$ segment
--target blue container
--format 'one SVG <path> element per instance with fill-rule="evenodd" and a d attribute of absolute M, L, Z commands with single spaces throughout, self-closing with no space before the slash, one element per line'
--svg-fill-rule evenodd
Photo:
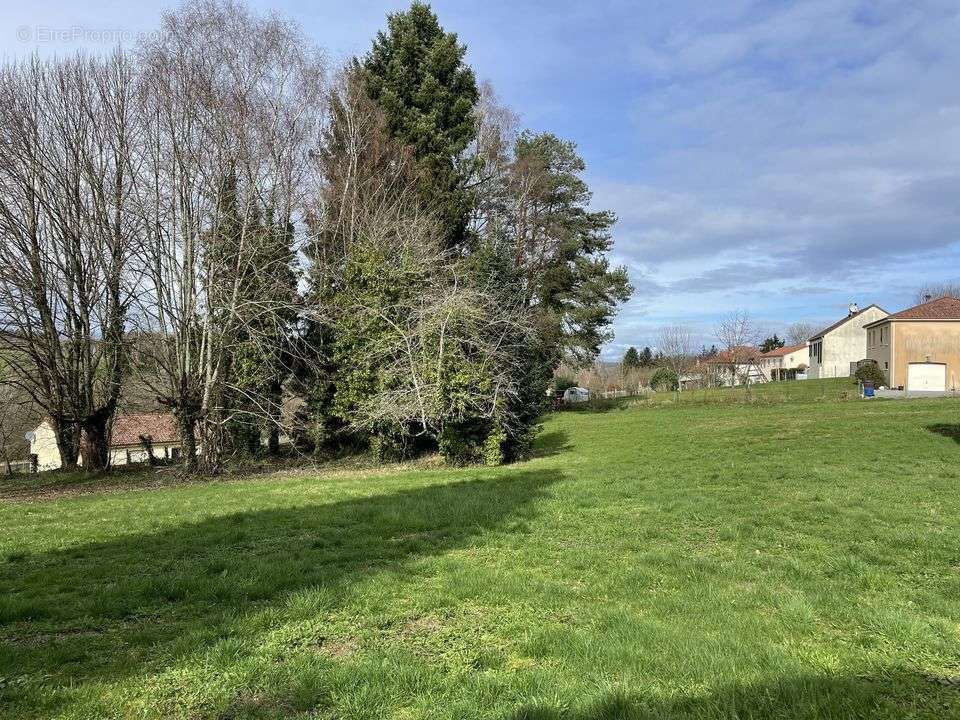
<path fill-rule="evenodd" d="M 863 381 L 863 393 L 864 397 L 870 398 L 874 397 L 874 383 L 871 381 Z"/>

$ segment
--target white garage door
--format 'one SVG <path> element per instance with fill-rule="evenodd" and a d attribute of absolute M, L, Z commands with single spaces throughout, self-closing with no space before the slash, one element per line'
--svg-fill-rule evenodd
<path fill-rule="evenodd" d="M 931 363 L 909 363 L 908 367 L 907 390 L 914 391 L 945 391 L 946 364 Z"/>

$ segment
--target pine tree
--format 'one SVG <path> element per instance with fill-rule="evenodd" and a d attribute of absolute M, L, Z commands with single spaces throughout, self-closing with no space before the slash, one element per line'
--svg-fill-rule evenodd
<path fill-rule="evenodd" d="M 629 370 L 636 369 L 642 366 L 640 356 L 635 347 L 631 346 L 626 352 L 622 361 L 622 365 L 624 369 Z"/>
<path fill-rule="evenodd" d="M 774 335 L 765 339 L 761 345 L 760 351 L 765 353 L 785 346 L 785 341 L 779 338 L 777 334 Z"/>
<path fill-rule="evenodd" d="M 654 359 L 653 354 L 649 346 L 645 346 L 641 352 L 639 358 L 641 367 L 651 367 L 654 363 Z"/>
<path fill-rule="evenodd" d="M 525 271 L 529 302 L 556 323 L 561 354 L 572 365 L 591 363 L 599 352 L 600 345 L 611 337 L 609 329 L 618 304 L 627 300 L 632 292 L 625 267 L 611 268 L 607 255 L 612 247 L 611 229 L 617 218 L 611 211 L 589 210 L 592 194 L 582 176 L 586 166 L 572 142 L 562 140 L 550 133 L 534 134 L 525 132 L 517 139 L 509 183 L 513 206 L 510 213 L 516 261 Z"/>
<path fill-rule="evenodd" d="M 416 162 L 420 194 L 427 207 L 438 215 L 446 247 L 458 247 L 464 243 L 472 199 L 466 183 L 470 172 L 469 162 L 462 161 L 460 156 L 477 134 L 473 109 L 478 99 L 478 91 L 473 71 L 464 62 L 466 47 L 458 43 L 456 34 L 445 32 L 429 5 L 415 1 L 408 11 L 389 14 L 387 32 L 381 31 L 361 64 L 367 92 L 383 111 L 392 137 L 412 149 Z"/>

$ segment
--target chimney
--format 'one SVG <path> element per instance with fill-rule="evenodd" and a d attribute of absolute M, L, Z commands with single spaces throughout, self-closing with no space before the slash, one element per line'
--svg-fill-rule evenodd
<path fill-rule="evenodd" d="M 855 315 L 859 312 L 858 304 L 856 302 L 849 304 L 848 313 L 848 317 Z"/>

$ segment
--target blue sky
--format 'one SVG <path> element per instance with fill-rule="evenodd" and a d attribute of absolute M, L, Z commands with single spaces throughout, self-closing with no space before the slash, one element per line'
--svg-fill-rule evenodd
<path fill-rule="evenodd" d="M 513 2 L 433 2 L 442 22 L 468 45 L 468 58 L 480 78 L 491 80 L 504 100 L 520 113 L 524 126 L 574 139 L 586 159 L 596 207 L 617 211 L 615 261 L 627 264 L 638 292 L 616 319 L 616 338 L 604 351 L 609 358 L 619 356 L 627 345 L 653 344 L 658 325 L 679 322 L 690 325 L 703 343 L 710 344 L 715 323 L 727 311 L 744 307 L 771 333 L 796 320 L 829 322 L 844 314 L 848 302 L 878 303 L 892 311 L 911 304 L 917 286 L 927 282 L 960 280 L 960 5 L 954 0 L 663 1 Z M 0 8 L 0 50 L 7 59 L 37 50 L 44 54 L 108 48 L 113 39 L 155 29 L 162 7 L 96 0 L 81 3 L 40 0 Z M 258 0 L 250 4 L 292 18 L 335 59 L 365 51 L 388 10 L 404 7 L 403 2 Z"/>

